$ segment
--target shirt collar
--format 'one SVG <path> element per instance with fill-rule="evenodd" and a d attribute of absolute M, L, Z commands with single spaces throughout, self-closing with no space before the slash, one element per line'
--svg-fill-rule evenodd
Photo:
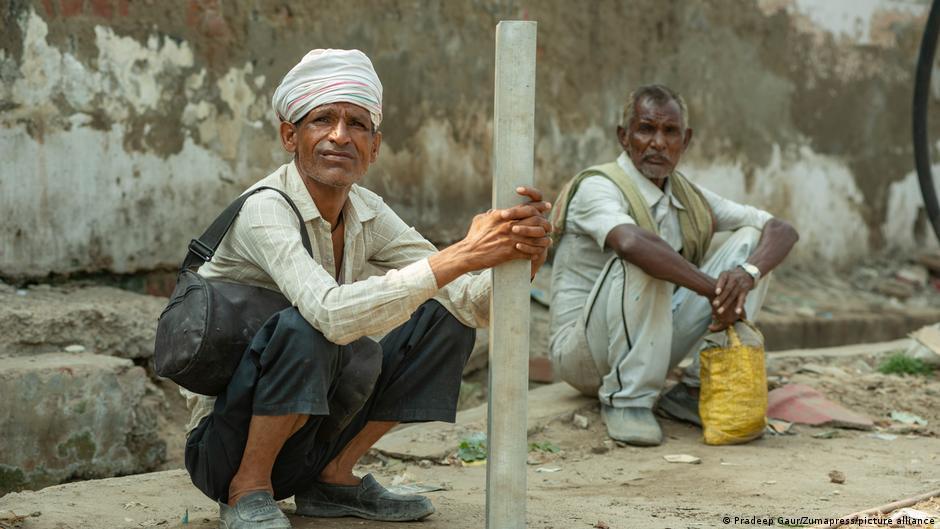
<path fill-rule="evenodd" d="M 654 206 L 666 195 L 670 203 L 678 209 L 684 210 L 685 208 L 672 193 L 671 179 L 667 177 L 664 189 L 661 189 L 640 173 L 628 156 L 626 152 L 622 152 L 617 159 L 617 163 L 634 182 L 637 186 L 641 195 L 647 203 L 650 208 Z"/>
<path fill-rule="evenodd" d="M 364 199 L 362 189 L 359 185 L 354 184 L 351 189 L 348 198 L 345 210 L 351 210 L 353 214 L 361 223 L 376 217 L 378 212 L 372 203 Z"/>
<path fill-rule="evenodd" d="M 294 202 L 301 214 L 304 221 L 308 222 L 322 216 L 303 182 L 302 177 L 299 173 L 294 162 L 287 163 L 285 190 Z M 354 184 L 351 189 L 343 209 L 343 213 L 348 220 L 355 219 L 360 223 L 364 222 L 375 217 L 377 212 L 371 203 L 363 199 L 361 189 L 358 185 Z"/>

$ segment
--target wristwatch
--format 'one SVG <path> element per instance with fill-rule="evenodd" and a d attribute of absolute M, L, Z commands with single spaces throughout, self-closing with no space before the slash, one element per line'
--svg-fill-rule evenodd
<path fill-rule="evenodd" d="M 761 276 L 761 272 L 759 268 L 752 264 L 746 262 L 738 266 L 741 268 L 753 278 L 755 284 L 759 281 Z"/>

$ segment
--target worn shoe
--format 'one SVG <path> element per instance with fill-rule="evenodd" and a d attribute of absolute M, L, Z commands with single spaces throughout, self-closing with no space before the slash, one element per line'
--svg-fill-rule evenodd
<path fill-rule="evenodd" d="M 259 491 L 249 493 L 241 498 L 233 508 L 220 502 L 220 529 L 291 529 L 291 523 L 275 502 L 271 494 L 266 491 Z"/>
<path fill-rule="evenodd" d="M 615 408 L 602 403 L 602 418 L 606 424 L 609 436 L 613 439 L 629 444 L 639 446 L 655 446 L 662 443 L 663 435 L 660 427 L 651 410 L 647 408 L 632 407 L 622 408 Z"/>
<path fill-rule="evenodd" d="M 657 404 L 656 409 L 659 413 L 677 420 L 688 422 L 701 427 L 702 423 L 699 413 L 699 399 L 692 395 L 687 385 L 680 382 L 671 388 L 661 396 Z"/>
<path fill-rule="evenodd" d="M 421 520 L 436 511 L 429 498 L 418 495 L 402 495 L 393 493 L 387 490 L 369 474 L 364 476 L 359 486 L 350 486 L 316 483 L 305 491 L 295 494 L 296 514 L 314 517 L 336 517 L 351 516 L 380 521 L 412 521 Z"/>

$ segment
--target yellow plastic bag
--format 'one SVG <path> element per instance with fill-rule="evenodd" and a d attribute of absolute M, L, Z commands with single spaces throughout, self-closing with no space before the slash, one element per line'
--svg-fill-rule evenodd
<path fill-rule="evenodd" d="M 700 372 L 701 382 L 699 409 L 704 431 L 704 443 L 711 445 L 724 445 L 745 443 L 761 436 L 766 428 L 766 414 L 768 402 L 763 338 L 760 332 L 748 322 L 739 322 L 727 329 L 721 340 L 710 341 L 700 354 L 701 366 Z"/>

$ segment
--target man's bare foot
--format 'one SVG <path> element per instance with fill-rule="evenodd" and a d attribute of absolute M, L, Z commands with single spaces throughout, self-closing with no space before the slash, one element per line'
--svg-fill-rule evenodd
<path fill-rule="evenodd" d="M 335 485 L 357 486 L 361 483 L 361 479 L 354 475 L 350 469 L 339 469 L 337 465 L 329 464 L 321 473 L 318 477 L 318 482 Z"/>

